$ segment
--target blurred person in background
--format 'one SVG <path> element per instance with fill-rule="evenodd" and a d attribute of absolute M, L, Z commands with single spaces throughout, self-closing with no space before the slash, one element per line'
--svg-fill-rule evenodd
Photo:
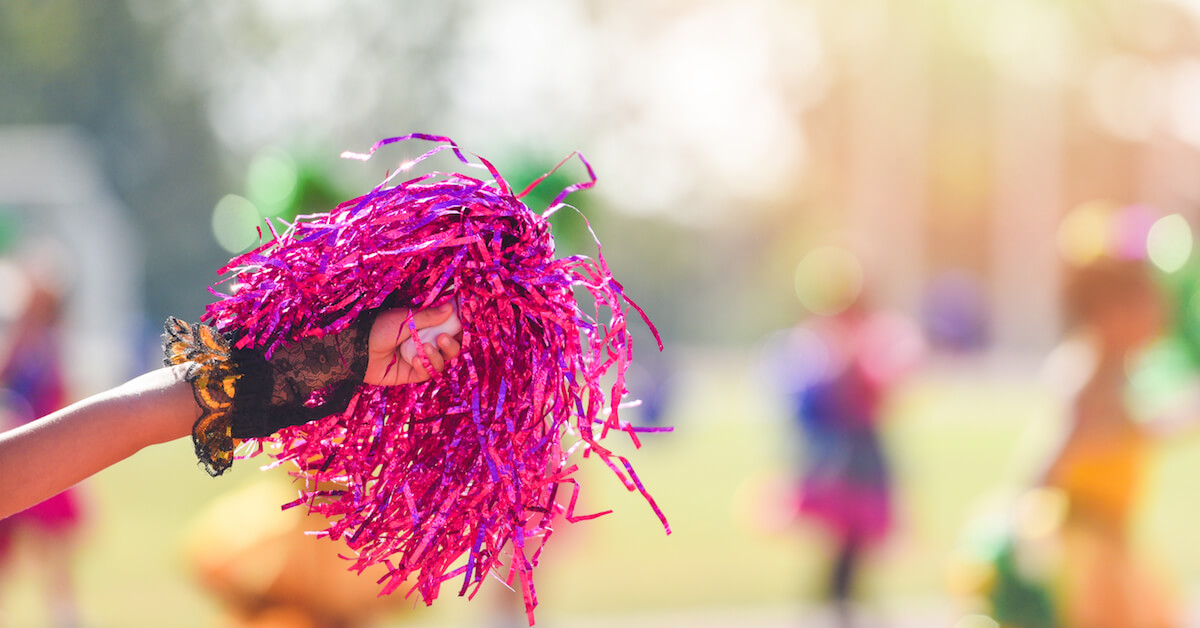
<path fill-rule="evenodd" d="M 1145 239 L 1137 256 L 1117 249 L 1098 256 L 1070 271 L 1063 298 L 1069 333 L 1047 360 L 1046 375 L 1062 405 L 1066 428 L 1037 475 L 1034 488 L 1022 495 L 1003 534 L 975 550 L 963 563 L 972 568 L 957 570 L 967 578 L 956 588 L 982 596 L 986 612 L 1002 625 L 1024 628 L 1157 628 L 1183 625 L 1170 581 L 1154 571 L 1136 550 L 1131 531 L 1140 505 L 1154 441 L 1195 423 L 1200 406 L 1195 399 L 1147 414 L 1136 402 L 1130 380 L 1135 359 L 1166 331 L 1168 300 L 1145 258 Z"/>
<path fill-rule="evenodd" d="M 1150 426 L 1135 421 L 1126 399 L 1130 358 L 1163 333 L 1165 313 L 1164 299 L 1143 261 L 1101 259 L 1076 271 L 1069 281 L 1065 297 L 1067 313 L 1076 335 L 1068 341 L 1081 344 L 1063 350 L 1087 352 L 1085 360 L 1067 367 L 1059 382 L 1066 396 L 1068 423 L 1067 432 L 1049 462 L 1043 478 L 1044 486 L 1062 492 L 1066 505 L 1062 536 L 1066 561 L 1061 588 L 1062 601 L 1060 613 L 1064 626 L 1135 628 L 1179 625 L 1179 619 L 1163 597 L 1162 588 L 1133 556 L 1130 547 L 1130 525 L 1139 502 L 1149 454 Z"/>
<path fill-rule="evenodd" d="M 793 353 L 792 392 L 794 411 L 803 440 L 803 461 L 796 505 L 798 515 L 822 526 L 832 540 L 833 550 L 824 593 L 834 608 L 839 625 L 846 627 L 856 624 L 852 604 L 861 569 L 868 552 L 887 538 L 893 526 L 893 487 L 887 451 L 878 429 L 885 405 L 900 380 L 914 368 L 924 351 L 924 342 L 915 323 L 897 314 L 871 308 L 863 291 L 863 270 L 856 256 L 840 248 L 820 247 L 806 256 L 796 277 L 800 300 L 813 314 L 792 332 L 788 350 Z"/>
<path fill-rule="evenodd" d="M 6 344 L 0 356 L 0 428 L 15 427 L 58 410 L 66 405 L 68 398 L 61 353 L 62 345 L 59 324 L 64 302 L 61 273 L 55 272 L 53 260 L 44 259 L 54 247 L 42 248 L 43 255 L 6 266 L 6 297 L 17 311 L 6 336 Z M 73 487 L 0 521 L 0 563 L 12 563 L 20 549 L 27 549 L 45 573 L 48 610 L 55 626 L 78 626 L 78 615 L 73 579 L 74 557 L 83 520 L 80 489 Z"/>

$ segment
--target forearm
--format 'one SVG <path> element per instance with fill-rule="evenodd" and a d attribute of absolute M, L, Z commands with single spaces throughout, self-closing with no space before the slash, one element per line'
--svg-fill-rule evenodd
<path fill-rule="evenodd" d="M 46 499 L 147 446 L 189 435 L 193 424 L 199 415 L 190 384 L 183 379 L 183 366 L 175 366 L 150 372 L 115 388 L 93 396 L 30 423 L 0 434 L 0 519 Z"/>

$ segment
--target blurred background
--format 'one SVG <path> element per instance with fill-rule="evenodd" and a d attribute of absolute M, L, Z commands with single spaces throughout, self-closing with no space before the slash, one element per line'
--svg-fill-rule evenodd
<path fill-rule="evenodd" d="M 367 163 L 338 159 L 381 138 L 416 132 L 445 135 L 492 161 L 519 189 L 576 149 L 596 167 L 598 187 L 571 198 L 595 228 L 614 273 L 659 327 L 667 350 L 656 355 L 644 329 L 633 393 L 646 401 L 637 420 L 676 426 L 674 434 L 651 436 L 632 458 L 675 530 L 666 537 L 649 508 L 599 468 L 585 472 L 587 504 L 617 512 L 556 535 L 538 573 L 539 625 L 836 625 L 825 595 L 828 541 L 822 529 L 792 515 L 795 477 L 806 456 L 777 357 L 784 350 L 805 351 L 782 333 L 814 314 L 836 313 L 839 289 L 869 295 L 872 305 L 913 322 L 927 350 L 918 367 L 890 388 L 879 410 L 894 483 L 892 531 L 864 567 L 857 597 L 868 625 L 952 626 L 972 610 L 956 595 L 952 559 L 970 522 L 1030 481 L 1064 416 L 1038 373 L 1062 335 L 1063 266 L 1104 248 L 1113 212 L 1126 210 L 1176 313 L 1158 374 L 1135 380 L 1151 388 L 1191 376 L 1194 326 L 1200 325 L 1200 264 L 1192 253 L 1192 228 L 1200 209 L 1200 2 L 1191 0 L 517 0 L 504 3 L 118 0 L 2 0 L 0 17 L 0 332 L 10 343 L 41 276 L 61 295 L 61 368 L 66 400 L 78 399 L 157 365 L 160 322 L 168 315 L 198 318 L 222 263 L 258 242 L 261 220 L 319 211 L 367 190 L 422 145 L 388 149 Z M 0 626 L 52 625 L 55 606 L 70 605 L 83 626 L 222 626 L 230 606 L 197 556 L 230 543 L 195 532 L 224 498 L 253 495 L 264 474 L 251 462 L 216 480 L 196 469 L 187 441 L 146 450 L 80 486 L 70 587 L 56 585 L 32 541 L 9 546 L 0 577 Z M 1185 435 L 1156 450 L 1135 533 L 1200 626 L 1199 437 Z M 383 615 L 384 625 L 507 625 L 516 603 L 497 590 L 469 603 L 447 591 L 432 609 L 404 600 Z M 554 226 L 562 253 L 595 253 L 581 222 L 561 211 Z M 571 162 L 529 201 L 535 212 L 586 172 Z M 278 552 L 249 548 L 235 559 L 266 571 Z"/>

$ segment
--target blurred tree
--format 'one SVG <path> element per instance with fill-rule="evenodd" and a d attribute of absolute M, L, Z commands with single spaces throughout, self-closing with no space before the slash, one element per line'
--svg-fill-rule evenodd
<path fill-rule="evenodd" d="M 134 213 L 146 251 L 144 283 L 149 321 L 160 320 L 170 313 L 196 318 L 210 298 L 204 288 L 215 279 L 213 271 L 224 257 L 209 234 L 209 212 L 222 185 L 214 143 L 201 108 L 191 95 L 176 89 L 160 64 L 161 41 L 139 27 L 125 2 L 88 2 L 77 0 L 8 0 L 0 5 L 0 125 L 67 124 L 80 126 L 96 139 L 95 151 L 120 198 Z"/>

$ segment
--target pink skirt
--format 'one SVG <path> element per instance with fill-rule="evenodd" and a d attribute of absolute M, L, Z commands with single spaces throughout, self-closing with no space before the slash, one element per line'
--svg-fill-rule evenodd
<path fill-rule="evenodd" d="M 840 539 L 871 543 L 883 540 L 890 531 L 892 523 L 890 494 L 886 487 L 857 485 L 828 478 L 823 478 L 815 482 L 804 482 L 798 492 L 797 514 L 818 521 Z"/>

